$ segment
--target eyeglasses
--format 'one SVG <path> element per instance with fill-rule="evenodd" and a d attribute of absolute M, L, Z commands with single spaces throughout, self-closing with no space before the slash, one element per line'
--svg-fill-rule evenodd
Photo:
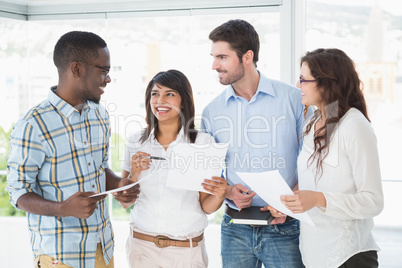
<path fill-rule="evenodd" d="M 110 68 L 97 65 L 96 64 L 84 61 L 79 61 L 95 67 L 104 71 L 105 71 L 105 75 L 108 75 L 110 71 Z"/>
<path fill-rule="evenodd" d="M 301 87 L 302 83 L 311 82 L 317 82 L 317 80 L 308 80 L 302 79 L 300 76 L 299 79 L 299 83 Z"/>

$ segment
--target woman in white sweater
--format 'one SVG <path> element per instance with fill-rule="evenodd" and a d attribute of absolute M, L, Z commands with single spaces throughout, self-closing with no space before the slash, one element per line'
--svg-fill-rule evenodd
<path fill-rule="evenodd" d="M 373 218 L 383 210 L 383 198 L 381 176 L 375 135 L 370 123 L 360 81 L 353 62 L 343 51 L 336 49 L 318 49 L 306 54 L 301 60 L 301 75 L 297 86 L 302 90 L 302 101 L 306 108 L 311 105 L 317 106 L 317 110 L 305 128 L 303 146 L 298 161 L 299 190 L 291 196 L 282 196 L 282 202 L 294 213 L 308 212 L 316 226 L 301 223 L 300 248 L 304 264 L 307 268 L 340 267 L 344 268 L 353 267 L 378 267 L 377 251 L 379 250 L 371 232 L 373 227 Z"/>
<path fill-rule="evenodd" d="M 178 70 L 169 70 L 157 74 L 148 84 L 145 94 L 146 122 L 147 126 L 144 130 L 133 135 L 126 144 L 125 156 L 122 165 L 122 176 L 140 182 L 140 194 L 132 210 L 130 223 L 131 233 L 127 241 L 126 250 L 130 267 L 141 268 L 159 267 L 170 268 L 207 267 L 208 262 L 203 233 L 208 223 L 206 214 L 216 211 L 221 205 L 224 199 L 227 186 L 227 181 L 220 177 L 205 178 L 203 185 L 204 190 L 210 193 L 171 188 L 165 186 L 169 168 L 167 159 L 175 156 L 173 149 L 175 144 L 184 143 L 203 144 L 210 147 L 215 141 L 209 134 L 198 132 L 194 129 L 194 115 L 195 111 L 191 86 L 185 75 Z M 152 161 L 151 156 L 160 158 Z M 122 204 L 126 207 L 132 204 Z"/>

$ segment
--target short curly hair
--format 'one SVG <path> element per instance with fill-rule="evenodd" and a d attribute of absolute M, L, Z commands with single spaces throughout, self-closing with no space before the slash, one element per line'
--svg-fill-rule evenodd
<path fill-rule="evenodd" d="M 59 72 L 65 70 L 69 66 L 71 62 L 76 61 L 84 61 L 89 62 L 98 57 L 98 49 L 107 47 L 106 42 L 102 38 L 95 34 L 90 32 L 78 31 L 71 31 L 61 36 L 55 46 L 53 56 L 53 61 Z"/>

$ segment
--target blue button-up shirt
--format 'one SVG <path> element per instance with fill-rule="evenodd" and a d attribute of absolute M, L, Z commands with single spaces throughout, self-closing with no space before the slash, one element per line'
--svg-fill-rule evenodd
<path fill-rule="evenodd" d="M 250 188 L 237 176 L 236 172 L 262 172 L 272 170 L 278 170 L 288 184 L 292 189 L 297 183 L 297 169 L 296 165 L 298 154 L 301 148 L 300 134 L 306 121 L 303 114 L 304 107 L 301 102 L 301 93 L 298 88 L 281 82 L 269 79 L 260 73 L 260 79 L 257 91 L 249 101 L 237 95 L 231 85 L 223 92 L 207 105 L 203 112 L 201 128 L 213 136 L 218 143 L 229 143 L 229 148 L 226 157 L 226 163 L 227 167 L 225 176 L 229 185 L 240 183 Z M 266 202 L 257 195 L 253 199 L 252 206 L 267 206 Z M 232 206 L 235 204 L 227 200 L 225 201 Z"/>
<path fill-rule="evenodd" d="M 51 201 L 61 202 L 67 199 L 76 192 L 97 191 L 106 191 L 106 181 L 105 170 L 108 166 L 108 151 L 110 135 L 109 116 L 103 106 L 92 102 L 85 103 L 80 114 L 76 109 L 60 98 L 51 90 L 47 99 L 37 106 L 31 109 L 23 119 L 19 120 L 15 126 L 10 139 L 11 150 L 8 162 L 7 189 L 10 195 L 10 201 L 15 207 L 20 196 L 31 191 Z M 98 208 L 88 219 L 82 219 L 71 217 L 59 217 L 39 215 L 28 213 L 28 222 L 32 247 L 35 257 L 43 254 L 52 256 L 63 263 L 73 267 L 94 267 L 97 243 L 101 241 L 106 264 L 113 257 L 114 239 L 105 198 L 97 204 Z"/>

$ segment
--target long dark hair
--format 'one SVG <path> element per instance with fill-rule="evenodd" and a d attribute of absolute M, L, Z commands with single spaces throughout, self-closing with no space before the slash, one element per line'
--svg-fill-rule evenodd
<path fill-rule="evenodd" d="M 323 161 L 328 154 L 328 150 L 331 137 L 339 121 L 352 106 L 357 109 L 370 121 L 368 116 L 366 104 L 362 91 L 363 85 L 359 78 L 353 61 L 342 51 L 338 49 L 326 49 L 320 48 L 306 54 L 301 59 L 301 65 L 305 62 L 308 66 L 312 75 L 316 81 L 317 89 L 325 105 L 325 111 L 316 110 L 311 120 L 306 127 L 306 129 L 302 136 L 306 136 L 311 130 L 314 123 L 320 116 L 322 112 L 326 119 L 323 127 L 317 129 L 314 135 L 314 152 L 309 159 L 309 166 L 315 158 L 317 161 L 317 178 L 321 177 L 322 173 L 322 165 Z M 305 107 L 305 114 L 308 108 L 309 107 Z"/>
<path fill-rule="evenodd" d="M 150 103 L 152 88 L 156 85 L 164 86 L 177 91 L 181 98 L 181 103 L 180 118 L 181 128 L 179 128 L 177 133 L 179 133 L 180 129 L 184 127 L 184 134 L 190 143 L 194 143 L 197 136 L 197 130 L 195 130 L 194 117 L 195 113 L 195 109 L 191 84 L 185 75 L 180 71 L 172 69 L 164 72 L 160 72 L 154 76 L 148 84 L 145 94 L 146 121 L 147 125 L 142 134 L 141 139 L 142 144 L 147 140 L 153 128 L 156 139 L 160 133 L 158 125 L 158 120 L 153 113 Z"/>

